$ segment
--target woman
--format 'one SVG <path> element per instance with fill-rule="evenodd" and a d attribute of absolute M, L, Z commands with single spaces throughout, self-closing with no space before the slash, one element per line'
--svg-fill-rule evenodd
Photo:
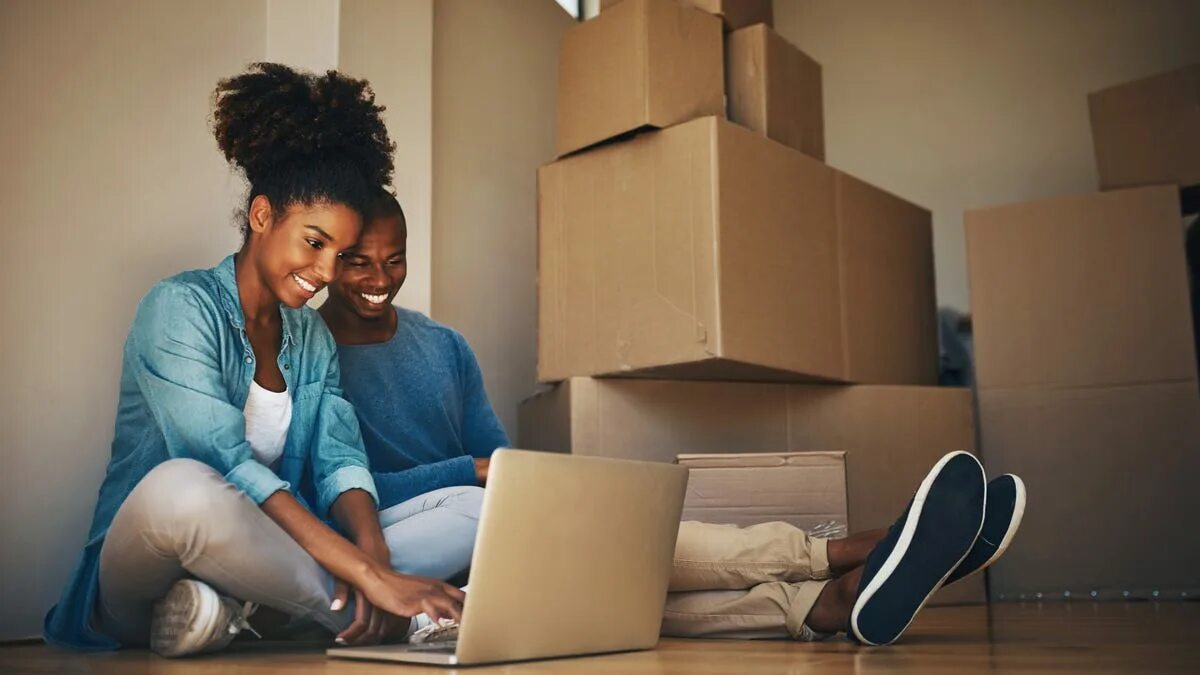
<path fill-rule="evenodd" d="M 109 464 L 82 557 L 59 602 L 47 615 L 45 633 L 49 642 L 74 648 L 101 649 L 148 645 L 162 655 L 176 656 L 220 649 L 243 627 L 252 602 L 324 625 L 346 643 L 369 643 L 406 629 L 410 617 L 424 612 L 434 619 L 459 617 L 463 592 L 437 580 L 393 572 L 393 564 L 421 552 L 420 527 L 405 551 L 390 549 L 383 530 L 404 532 L 411 512 L 381 518 L 354 411 L 341 394 L 334 341 L 320 319 L 304 304 L 336 276 L 339 254 L 358 239 L 364 206 L 391 174 L 391 145 L 368 83 L 331 72 L 318 77 L 275 64 L 256 64 L 246 73 L 219 83 L 214 96 L 214 132 L 223 154 L 250 182 L 241 249 L 212 269 L 186 272 L 157 283 L 141 302 L 125 345 L 116 430 Z M 347 587 L 354 588 L 355 611 L 347 610 Z"/>

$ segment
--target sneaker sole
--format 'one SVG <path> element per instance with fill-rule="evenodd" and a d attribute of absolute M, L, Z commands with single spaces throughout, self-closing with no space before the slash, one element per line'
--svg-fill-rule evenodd
<path fill-rule="evenodd" d="M 985 562 L 976 569 L 956 580 L 957 582 L 970 577 L 986 569 L 1003 555 L 1011 543 L 1020 527 L 1026 503 L 1026 491 L 1023 481 L 1018 476 L 1011 474 L 1004 474 L 1011 477 L 1014 481 L 1015 490 L 1014 509 L 1009 521 L 1008 528 L 996 550 Z"/>
<path fill-rule="evenodd" d="M 930 590 L 911 614 L 907 622 L 890 639 L 876 642 L 868 639 L 863 635 L 858 626 L 860 613 L 901 564 L 911 544 L 929 492 L 945 465 L 958 456 L 970 457 L 979 470 L 981 483 L 986 486 L 986 473 L 976 457 L 967 452 L 957 451 L 946 455 L 933 467 L 922 482 L 913 500 L 897 543 L 877 573 L 860 595 L 853 608 L 850 623 L 855 637 L 864 644 L 875 646 L 889 644 L 902 635 L 929 599 L 941 586 L 968 554 L 983 525 L 983 515 L 986 510 L 986 489 L 984 494 L 978 525 L 975 529 L 974 536 L 957 559 Z"/>
<path fill-rule="evenodd" d="M 196 634 L 198 627 L 214 622 L 220 611 L 220 598 L 215 592 L 207 592 L 194 580 L 186 579 L 175 583 L 164 598 L 154 605 L 150 646 L 152 651 L 164 657 L 174 657 L 194 653 L 205 636 Z"/>

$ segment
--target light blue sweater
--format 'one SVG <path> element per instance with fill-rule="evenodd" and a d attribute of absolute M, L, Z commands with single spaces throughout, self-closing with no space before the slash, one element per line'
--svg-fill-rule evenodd
<path fill-rule="evenodd" d="M 461 334 L 415 311 L 397 308 L 397 331 L 387 343 L 338 346 L 344 394 L 355 407 L 382 509 L 437 488 L 476 484 L 473 458 L 488 458 L 496 448 L 508 446 L 509 440 L 487 397 L 476 357 Z"/>

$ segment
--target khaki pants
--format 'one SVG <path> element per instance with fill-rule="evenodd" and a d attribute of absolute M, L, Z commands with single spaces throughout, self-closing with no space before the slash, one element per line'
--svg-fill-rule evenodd
<path fill-rule="evenodd" d="M 152 607 L 178 579 L 190 576 L 204 580 L 224 595 L 269 606 L 295 617 L 306 618 L 336 633 L 346 628 L 353 619 L 353 611 L 330 612 L 333 579 L 320 565 L 246 496 L 211 468 L 195 460 L 179 459 L 161 463 L 142 479 L 118 510 L 101 549 L 98 616 L 102 630 L 128 647 L 147 644 Z M 826 540 L 809 537 L 800 529 L 778 522 L 744 528 L 685 521 L 680 527 L 662 630 L 665 635 L 687 637 L 777 638 L 814 639 L 804 620 L 830 575 Z M 483 489 L 468 486 L 434 491 L 380 512 L 380 519 L 397 571 L 446 578 L 469 566 Z"/>
<path fill-rule="evenodd" d="M 682 637 L 735 638 L 792 638 L 804 640 L 818 639 L 818 635 L 805 625 L 805 619 L 831 575 L 827 554 L 827 540 L 808 537 L 802 530 L 782 522 L 772 522 L 744 528 L 688 521 L 680 525 L 662 630 L 663 635 Z"/>

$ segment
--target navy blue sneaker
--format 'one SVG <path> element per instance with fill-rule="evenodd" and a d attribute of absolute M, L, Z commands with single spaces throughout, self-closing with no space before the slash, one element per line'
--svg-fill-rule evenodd
<path fill-rule="evenodd" d="M 949 584 L 983 570 L 999 559 L 1009 546 L 1019 527 L 1025 510 L 1026 492 L 1023 481 L 1015 475 L 1005 474 L 990 481 L 987 486 L 985 515 L 982 530 L 967 556 L 944 583 Z"/>
<path fill-rule="evenodd" d="M 943 457 L 927 475 L 903 514 L 869 555 L 865 564 L 850 622 L 851 634 L 862 643 L 873 645 L 888 645 L 898 639 L 925 603 L 967 556 L 981 531 L 986 501 L 986 481 L 983 467 L 975 457 L 965 452 L 952 452 Z"/>

